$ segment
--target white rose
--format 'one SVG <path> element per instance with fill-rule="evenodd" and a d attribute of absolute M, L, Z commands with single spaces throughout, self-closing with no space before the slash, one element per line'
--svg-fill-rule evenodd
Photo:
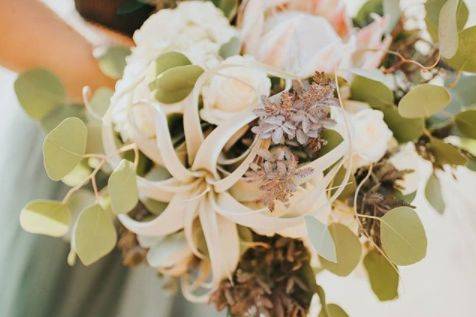
<path fill-rule="evenodd" d="M 225 60 L 221 65 L 234 65 L 218 70 L 219 74 L 213 76 L 208 83 L 203 89 L 202 93 L 204 102 L 204 108 L 201 113 L 202 118 L 207 121 L 214 124 L 219 124 L 228 119 L 235 114 L 252 108 L 256 107 L 260 97 L 269 95 L 271 86 L 271 82 L 267 75 L 266 71 L 256 66 L 252 57 L 234 56 Z"/>
<path fill-rule="evenodd" d="M 393 135 L 391 131 L 383 119 L 383 114 L 381 111 L 370 109 L 361 110 L 354 114 L 349 115 L 352 128 L 352 164 L 354 168 L 356 168 L 374 163 L 380 160 L 386 153 Z"/>
<path fill-rule="evenodd" d="M 117 83 L 115 92 L 111 100 L 112 110 L 112 120 L 116 129 L 125 140 L 133 139 L 137 131 L 142 137 L 151 138 L 155 136 L 155 125 L 151 109 L 144 106 L 131 106 L 137 101 L 155 102 L 155 98 L 149 88 L 149 83 L 156 77 L 154 61 L 157 57 L 164 53 L 172 51 L 180 52 L 188 57 L 193 63 L 206 69 L 215 67 L 219 64 L 221 59 L 218 53 L 221 46 L 237 34 L 235 28 L 231 26 L 220 10 L 215 7 L 211 2 L 195 1 L 188 1 L 179 3 L 178 8 L 161 10 L 150 17 L 134 35 L 134 40 L 136 44 L 127 60 L 123 78 Z M 166 112 L 181 112 L 181 107 L 167 107 Z"/>

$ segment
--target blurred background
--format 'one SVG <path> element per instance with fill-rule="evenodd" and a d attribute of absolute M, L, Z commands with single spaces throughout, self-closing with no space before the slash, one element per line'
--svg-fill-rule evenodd
<path fill-rule="evenodd" d="M 114 279 L 97 283 L 97 293 L 91 294 L 81 287 L 80 274 L 76 274 L 76 279 L 62 280 L 62 274 L 49 274 L 62 270 L 66 263 L 67 250 L 61 241 L 43 237 L 41 243 L 30 244 L 32 237 L 19 229 L 18 215 L 24 204 L 31 199 L 45 196 L 53 187 L 58 186 L 42 175 L 39 183 L 37 173 L 44 173 L 41 167 L 41 145 L 43 136 L 40 128 L 23 113 L 16 100 L 12 86 L 17 74 L 0 67 L 0 145 L 11 144 L 29 139 L 29 147 L 2 146 L 2 150 L 9 154 L 0 156 L 0 210 L 7 222 L 0 225 L 18 227 L 12 234 L 1 235 L 0 243 L 0 281 L 7 281 L 0 289 L 0 317 L 21 316 L 43 316 L 37 312 L 46 306 L 53 307 L 53 303 L 35 302 L 35 295 L 50 291 L 47 283 L 40 283 L 46 287 L 27 291 L 19 301 L 13 294 L 18 294 L 18 287 L 55 276 L 57 297 L 50 298 L 53 302 L 61 300 L 71 293 L 79 293 L 74 302 L 66 302 L 50 316 L 70 316 L 68 307 L 86 306 L 79 315 L 92 316 L 87 306 L 93 305 L 107 288 L 100 288 L 113 284 L 123 289 L 109 305 L 117 306 L 115 315 L 120 316 L 198 316 L 211 316 L 211 310 L 202 307 L 189 312 L 182 299 L 174 298 L 161 290 L 161 284 L 151 269 L 141 268 L 121 280 Z M 476 293 L 476 174 L 459 167 L 454 173 L 442 173 L 444 196 L 448 203 L 445 214 L 440 215 L 430 207 L 422 196 L 422 189 L 430 172 L 429 166 L 410 152 L 401 156 L 400 165 L 417 170 L 420 183 L 420 191 L 415 203 L 428 235 L 428 255 L 424 261 L 410 267 L 401 268 L 400 298 L 392 302 L 380 303 L 373 294 L 363 272 L 356 271 L 351 278 L 340 278 L 325 272 L 319 276 L 319 281 L 325 289 L 330 302 L 338 303 L 353 317 L 446 317 L 451 316 L 474 317 L 474 297 Z M 60 16 L 94 44 L 104 43 L 105 37 L 83 21 L 76 11 L 72 0 L 43 0 Z M 414 14 L 422 14 L 422 0 L 406 0 L 401 4 Z M 24 257 L 14 251 L 24 245 L 34 249 L 35 257 Z M 465 0 L 472 14 L 469 23 L 476 24 L 476 0 Z M 354 13 L 364 1 L 358 0 L 348 0 L 349 10 Z M 6 308 L 14 300 L 18 301 L 15 305 L 29 306 L 16 313 Z M 89 278 L 98 280 L 102 273 L 101 268 L 93 267 Z M 19 264 L 13 270 L 5 265 L 11 261 Z M 64 261 L 51 261 L 60 258 L 64 252 Z M 8 247 L 16 240 L 15 248 Z M 12 175 L 18 175 L 12 182 Z M 17 161 L 14 167 L 11 161 Z M 109 261 L 120 261 L 116 258 Z M 62 284 L 69 284 L 58 288 Z"/>

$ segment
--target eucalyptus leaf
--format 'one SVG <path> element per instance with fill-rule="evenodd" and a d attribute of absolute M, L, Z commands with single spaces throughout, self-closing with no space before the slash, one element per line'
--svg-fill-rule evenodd
<path fill-rule="evenodd" d="M 42 69 L 33 69 L 20 74 L 14 84 L 14 89 L 20 104 L 28 115 L 33 118 L 39 120 L 43 119 L 50 112 L 64 103 L 66 98 L 66 91 L 58 77 L 46 70 Z"/>
<path fill-rule="evenodd" d="M 381 16 L 384 16 L 383 0 L 367 0 L 362 6 L 357 13 L 354 19 L 354 22 L 361 28 L 373 22 L 374 19 L 372 17 L 373 14 L 377 14 Z"/>
<path fill-rule="evenodd" d="M 436 163 L 442 166 L 446 164 L 453 165 L 464 165 L 467 163 L 467 159 L 461 152 L 458 148 L 451 144 L 445 142 L 435 137 L 430 137 L 429 149 L 432 153 L 436 159 Z"/>
<path fill-rule="evenodd" d="M 332 223 L 328 228 L 333 238 L 335 245 L 337 257 L 337 264 L 320 257 L 320 260 L 323 267 L 329 271 L 339 276 L 348 276 L 355 268 L 360 260 L 362 251 L 360 242 L 357 236 L 348 228 L 344 225 L 336 223 Z"/>
<path fill-rule="evenodd" d="M 344 189 L 337 199 L 339 199 L 343 200 L 352 196 L 354 192 L 355 193 L 356 186 L 356 182 L 355 177 L 352 172 L 351 174 L 350 172 L 350 177 L 347 184 L 346 184 Z M 346 173 L 346 169 L 343 167 L 341 167 L 335 176 L 332 182 L 332 184 L 331 195 L 335 195 L 334 194 L 338 189 L 337 187 L 341 186 L 341 185 L 345 178 Z"/>
<path fill-rule="evenodd" d="M 400 101 L 398 107 L 399 113 L 402 117 L 412 119 L 429 117 L 441 111 L 448 106 L 451 101 L 451 96 L 445 87 L 429 84 L 421 84 L 411 89 Z"/>
<path fill-rule="evenodd" d="M 186 98 L 192 91 L 197 80 L 204 71 L 201 67 L 194 65 L 188 65 L 186 66 L 180 66 L 169 69 L 163 72 L 155 81 L 153 85 L 156 89 L 155 92 L 155 96 L 158 101 L 162 103 L 169 104 L 176 103 Z"/>
<path fill-rule="evenodd" d="M 64 184 L 68 186 L 73 187 L 78 185 L 82 183 L 90 176 L 91 172 L 91 170 L 85 161 L 84 160 L 78 164 L 65 176 L 64 176 L 62 180 Z"/>
<path fill-rule="evenodd" d="M 58 201 L 46 200 L 36 200 L 27 204 L 22 210 L 20 214 L 20 223 L 23 229 L 28 232 L 37 234 L 41 234 L 56 237 L 60 237 L 67 233 L 71 220 L 71 214 L 68 206 Z"/>
<path fill-rule="evenodd" d="M 439 20 L 441 9 L 448 0 L 427 0 L 425 3 L 425 12 L 426 10 L 425 22 L 429 33 L 433 40 L 437 43 L 438 39 Z M 469 15 L 469 10 L 464 1 L 460 0 L 459 3 L 456 15 L 457 15 L 457 30 L 460 31 L 463 29 L 467 22 Z"/>
<path fill-rule="evenodd" d="M 222 10 L 223 14 L 230 20 L 232 20 L 236 14 L 237 13 L 238 5 L 238 0 L 212 0 L 212 1 L 218 8 Z"/>
<path fill-rule="evenodd" d="M 318 317 L 348 317 L 348 315 L 341 307 L 336 304 L 331 303 L 326 305 L 326 310 L 322 309 L 321 310 Z"/>
<path fill-rule="evenodd" d="M 335 263 L 337 262 L 336 248 L 332 237 L 326 225 L 321 222 L 312 216 L 305 216 L 305 222 L 307 231 L 311 244 L 318 255 L 325 259 Z"/>
<path fill-rule="evenodd" d="M 456 53 L 458 48 L 458 39 L 457 16 L 457 11 L 459 3 L 459 0 L 447 0 L 442 7 L 439 14 L 439 24 L 438 29 L 440 54 L 445 58 L 449 58 L 453 57 Z"/>
<path fill-rule="evenodd" d="M 173 52 L 168 52 L 161 55 L 156 59 L 155 64 L 156 74 L 157 76 L 161 74 L 165 71 L 172 68 L 179 66 L 183 66 L 190 65 L 193 63 L 183 54 L 178 52 L 172 51 Z"/>
<path fill-rule="evenodd" d="M 40 123 L 44 131 L 47 133 L 51 131 L 56 127 L 64 120 L 71 117 L 75 117 L 85 121 L 85 114 L 83 105 L 73 104 L 65 104 L 67 105 L 62 105 L 54 109 L 41 119 Z"/>
<path fill-rule="evenodd" d="M 122 77 L 123 72 L 126 65 L 126 58 L 130 53 L 130 49 L 124 46 L 116 45 L 106 48 L 98 57 L 99 66 L 102 72 L 113 79 L 118 79 Z"/>
<path fill-rule="evenodd" d="M 383 0 L 383 7 L 384 15 L 388 17 L 388 21 L 387 25 L 386 30 L 387 33 L 391 33 L 397 24 L 400 19 L 402 12 L 400 8 L 400 0 Z"/>
<path fill-rule="evenodd" d="M 381 223 L 380 228 L 380 235 L 383 249 L 392 262 L 398 265 L 411 265 L 423 259 L 426 256 L 427 242 L 425 231 L 421 222 L 417 214 L 412 208 L 404 206 L 395 208 L 389 211 L 380 219 Z"/>
<path fill-rule="evenodd" d="M 138 203 L 138 199 L 137 176 L 132 163 L 126 160 L 122 160 L 118 166 L 113 172 L 109 178 L 108 186 L 111 202 L 112 210 L 117 214 L 122 214 L 127 213 L 133 209 Z"/>
<path fill-rule="evenodd" d="M 87 112 L 89 121 L 98 121 L 104 116 L 108 109 L 110 105 L 110 100 L 114 92 L 110 89 L 106 87 L 99 87 L 94 93 L 89 103 L 90 109 L 93 113 Z"/>
<path fill-rule="evenodd" d="M 371 72 L 369 71 L 365 72 L 362 70 L 357 71 L 352 71 L 356 74 L 351 84 L 351 89 L 352 99 L 354 100 L 366 102 L 372 105 L 377 105 L 381 106 L 394 104 L 394 98 L 392 90 L 385 84 L 385 79 L 381 73 L 377 71 Z"/>
<path fill-rule="evenodd" d="M 101 208 L 101 206 L 96 204 L 85 209 L 81 212 L 75 225 L 74 230 L 72 243 L 75 251 L 84 265 L 89 265 L 95 262 L 113 250 L 117 240 L 117 234 L 113 222 L 111 213 Z"/>
<path fill-rule="evenodd" d="M 398 295 L 399 276 L 396 270 L 380 252 L 376 250 L 373 250 L 368 252 L 363 261 L 364 266 L 367 272 L 370 284 L 373 291 L 380 301 L 387 301 L 396 299 Z"/>
<path fill-rule="evenodd" d="M 446 60 L 446 63 L 458 71 L 476 72 L 476 54 L 473 53 L 476 51 L 476 26 L 473 26 L 464 30 L 460 33 L 458 49 L 455 55 L 450 59 Z"/>
<path fill-rule="evenodd" d="M 323 156 L 328 153 L 334 149 L 340 144 L 343 142 L 343 137 L 336 131 L 332 129 L 326 129 L 324 130 L 323 130 L 320 136 L 322 139 L 326 141 L 325 145 L 320 148 L 318 154 L 320 157 Z"/>
<path fill-rule="evenodd" d="M 74 117 L 66 119 L 57 127 L 50 132 L 45 138 L 43 146 L 44 162 L 47 175 L 54 180 L 60 180 L 73 170 L 76 165 L 81 161 L 85 153 L 87 138 L 87 126 L 79 119 Z"/>
<path fill-rule="evenodd" d="M 235 37 L 232 37 L 231 39 L 220 47 L 219 54 L 223 59 L 225 59 L 232 56 L 238 55 L 240 52 L 241 44 L 239 38 Z"/>
<path fill-rule="evenodd" d="M 455 120 L 456 126 L 463 136 L 470 138 L 476 139 L 476 110 L 473 109 L 471 110 L 464 111 L 455 116 Z"/>
<path fill-rule="evenodd" d="M 398 111 L 398 108 L 392 105 L 387 105 L 385 106 L 375 106 L 373 107 L 383 112 L 384 116 L 384 120 L 392 132 L 394 136 L 400 143 L 404 143 L 416 140 L 422 135 L 425 127 L 425 122 L 423 118 L 415 119 L 408 119 L 401 116 Z"/>
<path fill-rule="evenodd" d="M 425 189 L 425 196 L 427 200 L 431 205 L 438 213 L 443 214 L 445 210 L 445 202 L 443 198 L 442 192 L 441 185 L 439 180 L 433 172 L 427 182 Z"/>

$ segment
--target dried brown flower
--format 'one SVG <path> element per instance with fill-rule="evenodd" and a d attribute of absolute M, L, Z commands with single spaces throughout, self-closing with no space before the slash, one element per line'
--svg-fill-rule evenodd
<path fill-rule="evenodd" d="M 311 83 L 307 82 L 293 81 L 293 90 L 282 93 L 278 101 L 272 101 L 273 97 L 269 98 L 263 98 L 261 105 L 255 112 L 259 118 L 258 125 L 252 128 L 252 131 L 264 139 L 271 139 L 274 144 L 282 144 L 287 140 L 291 141 L 296 139 L 299 144 L 306 146 L 310 140 L 318 138 L 320 133 L 324 127 L 330 126 L 334 123 L 330 117 L 330 107 L 338 105 L 338 99 L 334 96 L 335 88 L 334 83 L 323 73 L 316 73 Z"/>
<path fill-rule="evenodd" d="M 263 149 L 258 155 L 260 159 L 258 163 L 251 166 L 251 170 L 247 175 L 251 181 L 259 181 L 260 190 L 264 192 L 263 201 L 270 211 L 274 210 L 276 200 L 287 202 L 291 196 L 297 189 L 297 181 L 311 174 L 312 168 L 299 168 L 297 157 L 285 146 L 273 148 L 271 152 Z"/>
<path fill-rule="evenodd" d="M 230 315 L 247 317 L 256 316 L 283 317 L 291 316 L 296 317 L 303 317 L 307 315 L 312 297 L 317 288 L 314 275 L 310 266 L 310 254 L 300 240 L 281 237 L 277 235 L 273 237 L 265 237 L 254 234 L 254 241 L 259 242 L 259 246 L 247 250 L 243 255 L 231 280 L 224 280 L 212 295 L 211 302 L 215 304 L 218 310 L 228 309 Z"/>

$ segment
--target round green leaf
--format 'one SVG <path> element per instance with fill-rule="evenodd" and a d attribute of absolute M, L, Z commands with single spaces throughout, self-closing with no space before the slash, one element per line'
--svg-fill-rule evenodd
<path fill-rule="evenodd" d="M 397 298 L 398 296 L 399 275 L 394 268 L 382 254 L 376 250 L 371 250 L 364 258 L 363 263 L 368 275 L 371 287 L 373 291 L 380 301 L 389 301 Z"/>
<path fill-rule="evenodd" d="M 236 55 L 238 55 L 240 51 L 241 45 L 239 38 L 235 37 L 232 37 L 229 41 L 221 46 L 219 51 L 219 55 L 224 59 Z"/>
<path fill-rule="evenodd" d="M 114 170 L 109 179 L 108 186 L 111 202 L 112 210 L 117 214 L 127 213 L 133 209 L 138 204 L 138 199 L 137 176 L 132 163 L 126 160 L 122 160 L 116 169 Z"/>
<path fill-rule="evenodd" d="M 41 119 L 41 125 L 45 132 L 48 133 L 56 127 L 63 121 L 68 118 L 73 117 L 78 118 L 82 120 L 85 119 L 84 111 L 84 107 L 82 105 L 74 104 L 69 104 L 67 105 L 63 105 L 54 109 Z"/>
<path fill-rule="evenodd" d="M 193 64 L 192 63 L 184 54 L 177 52 L 169 52 L 161 55 L 157 58 L 155 63 L 156 69 L 156 74 L 157 76 L 161 74 L 165 71 L 172 68 L 179 66 L 184 66 Z"/>
<path fill-rule="evenodd" d="M 88 111 L 87 113 L 89 121 L 97 121 L 100 119 L 96 117 L 102 118 L 108 110 L 110 104 L 110 100 L 114 92 L 110 89 L 105 87 L 101 87 L 96 90 L 94 94 L 89 103 L 90 111 L 94 112 L 93 114 Z"/>
<path fill-rule="evenodd" d="M 371 105 L 378 105 L 382 106 L 387 105 L 393 105 L 394 101 L 393 91 L 385 84 L 385 79 L 381 72 L 375 71 L 371 72 L 371 71 L 356 70 L 352 72 L 356 74 L 356 75 L 351 84 L 351 92 L 353 100 L 361 101 L 369 103 Z"/>
<path fill-rule="evenodd" d="M 43 145 L 44 163 L 47 174 L 52 180 L 60 180 L 73 170 L 74 168 L 82 159 L 86 149 L 87 135 L 87 127 L 79 118 L 69 118 L 64 120 L 61 124 L 50 132 L 46 137 Z"/>
<path fill-rule="evenodd" d="M 458 148 L 451 144 L 445 142 L 437 138 L 431 137 L 429 145 L 429 149 L 434 156 L 437 164 L 442 166 L 446 164 L 453 165 L 464 165 L 467 163 L 467 159 L 461 152 Z"/>
<path fill-rule="evenodd" d="M 326 259 L 332 262 L 336 263 L 337 261 L 336 248 L 332 237 L 326 225 L 321 222 L 312 216 L 305 216 L 305 222 L 308 236 L 311 242 L 311 244 L 317 254 Z"/>
<path fill-rule="evenodd" d="M 326 129 L 321 132 L 321 133 L 320 137 L 324 140 L 326 141 L 325 145 L 320 148 L 318 154 L 320 157 L 323 156 L 328 153 L 334 149 L 340 144 L 342 143 L 343 139 L 343 138 L 337 131 L 330 129 Z"/>
<path fill-rule="evenodd" d="M 180 66 L 169 69 L 163 72 L 155 81 L 153 85 L 156 89 L 155 96 L 158 101 L 162 103 L 169 104 L 178 102 L 186 98 L 192 91 L 197 80 L 204 71 L 201 67 L 194 65 L 188 65 L 184 66 Z"/>
<path fill-rule="evenodd" d="M 458 39 L 457 16 L 457 11 L 459 3 L 459 0 L 449 0 L 444 3 L 441 9 L 439 15 L 439 25 L 438 30 L 439 38 L 440 54 L 445 58 L 450 58 L 454 56 L 458 48 Z"/>
<path fill-rule="evenodd" d="M 114 79 L 118 79 L 122 77 L 123 72 L 126 65 L 126 58 L 130 53 L 130 49 L 126 47 L 117 45 L 109 47 L 103 52 L 98 57 L 99 66 L 101 70 L 105 75 L 110 77 Z"/>
<path fill-rule="evenodd" d="M 451 59 L 445 60 L 449 65 L 458 71 L 476 72 L 476 56 L 474 53 L 476 50 L 476 25 L 466 29 L 460 33 L 458 50 L 455 55 Z"/>
<path fill-rule="evenodd" d="M 59 78 L 49 71 L 42 69 L 35 69 L 23 73 L 19 75 L 14 84 L 15 92 L 20 103 L 27 114 L 33 118 L 39 120 L 43 118 L 54 109 L 65 102 L 66 94 L 65 90 Z"/>
<path fill-rule="evenodd" d="M 358 238 L 349 228 L 344 225 L 336 223 L 332 223 L 328 228 L 333 238 L 336 250 L 337 258 L 337 264 L 320 257 L 320 260 L 323 267 L 333 273 L 339 276 L 348 276 L 355 268 L 360 260 L 362 251 L 360 242 Z"/>
<path fill-rule="evenodd" d="M 443 6 L 448 0 L 427 0 L 425 3 L 425 10 L 426 12 L 425 21 L 429 34 L 436 43 L 438 40 L 439 18 L 441 10 Z M 459 3 L 456 15 L 457 15 L 457 30 L 461 31 L 465 26 L 469 16 L 469 10 L 464 1 L 459 1 Z"/>
<path fill-rule="evenodd" d="M 392 262 L 398 265 L 411 265 L 423 259 L 426 255 L 427 243 L 426 235 L 422 224 L 416 212 L 411 207 L 398 207 L 387 212 L 381 219 L 381 230 L 380 234 L 383 249 Z"/>
<path fill-rule="evenodd" d="M 474 110 L 470 110 L 464 111 L 455 116 L 455 122 L 458 129 L 462 134 L 463 135 L 467 137 L 476 139 L 476 110 L 472 109 Z"/>
<path fill-rule="evenodd" d="M 443 214 L 445 210 L 445 203 L 443 199 L 441 185 L 439 180 L 434 173 L 433 173 L 428 180 L 428 181 L 425 188 L 425 196 L 428 201 L 431 205 L 438 213 Z"/>
<path fill-rule="evenodd" d="M 212 0 L 212 1 L 218 8 L 222 10 L 223 14 L 230 20 L 232 20 L 236 14 L 237 13 L 238 5 L 238 0 Z"/>
<path fill-rule="evenodd" d="M 387 105 L 384 106 L 373 107 L 383 112 L 384 116 L 384 120 L 392 132 L 394 136 L 400 143 L 404 143 L 416 140 L 422 135 L 425 127 L 425 122 L 423 118 L 415 119 L 410 119 L 404 118 L 398 113 L 398 108 L 393 105 Z"/>
<path fill-rule="evenodd" d="M 71 220 L 71 214 L 68 206 L 58 201 L 46 200 L 36 200 L 27 204 L 22 210 L 20 214 L 20 223 L 23 229 L 28 232 L 38 234 L 42 234 L 55 237 L 60 237 L 67 233 Z"/>
<path fill-rule="evenodd" d="M 362 6 L 357 13 L 353 20 L 361 28 L 366 26 L 374 21 L 373 14 L 377 14 L 381 16 L 384 16 L 383 0 L 367 0 Z"/>
<path fill-rule="evenodd" d="M 84 265 L 89 265 L 95 262 L 105 255 L 112 251 L 116 243 L 117 237 L 116 231 L 113 222 L 112 215 L 108 212 L 104 210 L 98 205 L 93 205 L 83 210 L 80 215 L 75 225 L 72 244 L 74 249 Z"/>
<path fill-rule="evenodd" d="M 67 185 L 68 186 L 73 187 L 78 185 L 82 183 L 90 176 L 91 172 L 91 170 L 88 165 L 86 160 L 83 160 L 73 168 L 73 170 L 69 172 L 66 176 L 62 178 L 63 183 Z"/>
<path fill-rule="evenodd" d="M 331 303 L 326 305 L 326 310 L 322 309 L 320 313 L 319 312 L 319 317 L 348 317 L 348 315 L 341 307 L 336 304 Z"/>
<path fill-rule="evenodd" d="M 430 84 L 423 84 L 415 87 L 408 92 L 400 101 L 398 107 L 399 114 L 403 117 L 412 119 L 419 118 L 426 118 L 443 110 L 451 101 L 451 97 L 448 91 L 443 87 Z"/>

